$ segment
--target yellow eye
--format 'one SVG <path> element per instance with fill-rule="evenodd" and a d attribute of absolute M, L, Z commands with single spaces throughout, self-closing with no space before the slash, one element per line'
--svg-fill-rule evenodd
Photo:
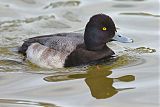
<path fill-rule="evenodd" d="M 105 31 L 108 29 L 105 27 L 103 27 L 102 30 Z"/>

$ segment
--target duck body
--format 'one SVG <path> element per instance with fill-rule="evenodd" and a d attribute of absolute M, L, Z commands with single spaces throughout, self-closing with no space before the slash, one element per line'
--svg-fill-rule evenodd
<path fill-rule="evenodd" d="M 69 67 L 81 65 L 90 63 L 91 62 L 103 59 L 103 58 L 107 58 L 113 55 L 115 53 L 105 44 L 110 41 L 111 41 L 114 36 L 115 36 L 116 28 L 114 24 L 114 23 L 110 17 L 104 14 L 98 14 L 93 16 L 92 16 L 86 26 L 84 34 L 78 33 L 61 33 L 50 35 L 39 36 L 31 38 L 28 39 L 24 41 L 23 45 L 19 48 L 19 53 L 25 55 L 28 60 L 33 63 L 41 67 L 46 68 L 56 68 Z"/>
<path fill-rule="evenodd" d="M 83 34 L 79 33 L 59 33 L 61 34 L 48 35 L 35 37 L 27 39 L 23 44 L 21 48 L 20 46 L 19 52 L 26 56 L 27 60 L 41 67 L 46 68 L 58 68 L 75 66 L 79 65 L 86 64 L 89 62 L 94 61 L 95 59 L 99 60 L 98 59 L 105 57 L 103 56 L 108 56 L 107 53 L 111 55 L 115 53 L 109 49 L 101 51 L 91 51 L 87 50 L 84 44 Z M 106 51 L 104 54 L 103 51 Z M 110 53 L 107 52 L 111 51 L 110 52 Z"/>
<path fill-rule="evenodd" d="M 36 37 L 30 38 L 25 41 L 22 46 L 19 50 L 19 52 L 24 54 L 28 60 L 35 64 L 39 65 L 40 67 L 51 68 L 55 67 L 56 68 L 61 68 L 64 66 L 65 62 L 65 61 L 67 57 L 72 51 L 76 49 L 77 45 L 82 44 L 83 42 L 83 38 L 82 34 L 78 33 L 62 33 L 60 34 L 48 35 Z"/>

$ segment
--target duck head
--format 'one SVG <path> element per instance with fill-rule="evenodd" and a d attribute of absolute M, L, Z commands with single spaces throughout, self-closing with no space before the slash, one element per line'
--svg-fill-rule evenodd
<path fill-rule="evenodd" d="M 121 42 L 132 42 L 133 40 L 117 33 L 115 25 L 113 21 L 110 16 L 103 14 L 98 14 L 93 16 L 92 16 L 87 24 L 85 28 L 84 38 L 84 42 L 87 49 L 93 51 L 99 50 L 103 49 L 106 45 L 106 43 L 114 40 Z"/>

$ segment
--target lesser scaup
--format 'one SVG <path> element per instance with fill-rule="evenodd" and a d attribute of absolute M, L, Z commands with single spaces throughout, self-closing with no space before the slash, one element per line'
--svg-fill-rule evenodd
<path fill-rule="evenodd" d="M 19 53 L 21 53 L 26 56 L 27 59 L 31 62 L 41 67 L 50 68 L 58 68 L 76 66 L 89 63 L 98 60 L 112 56 L 115 53 L 105 44 L 108 42 L 113 40 L 117 40 L 121 42 L 132 42 L 132 39 L 117 34 L 115 25 L 112 19 L 108 15 L 102 14 L 98 14 L 91 17 L 85 28 L 84 36 L 80 33 L 60 33 L 51 35 L 47 35 L 30 38 L 24 41 L 23 45 L 19 48 Z"/>

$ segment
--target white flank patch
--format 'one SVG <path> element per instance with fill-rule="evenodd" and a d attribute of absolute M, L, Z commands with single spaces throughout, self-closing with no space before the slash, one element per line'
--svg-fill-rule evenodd
<path fill-rule="evenodd" d="M 65 58 L 68 56 L 60 52 L 53 50 L 55 49 L 50 49 L 50 48 L 45 46 L 38 43 L 33 43 L 33 44 L 29 46 L 26 52 L 27 56 L 27 59 L 31 62 L 41 67 L 46 68 L 50 68 L 48 69 L 55 68 L 62 68 L 65 62 Z"/>

